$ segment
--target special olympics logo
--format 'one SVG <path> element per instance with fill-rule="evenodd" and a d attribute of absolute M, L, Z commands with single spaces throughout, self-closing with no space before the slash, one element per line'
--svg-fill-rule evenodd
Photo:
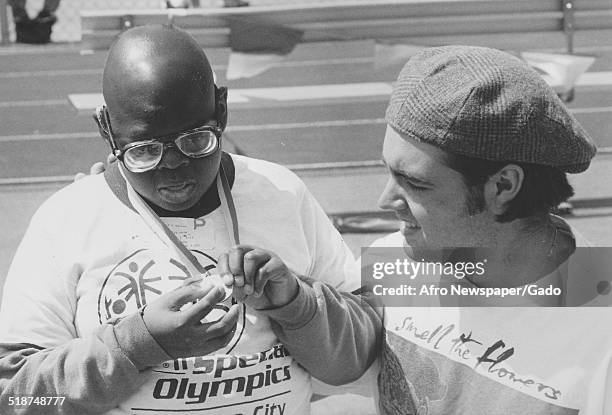
<path fill-rule="evenodd" d="M 120 262 L 107 276 L 100 291 L 98 302 L 98 312 L 100 325 L 128 315 L 135 312 L 144 305 L 154 300 L 161 295 L 180 286 L 190 275 L 186 267 L 175 259 L 162 252 L 155 252 L 146 249 L 137 251 Z M 206 270 L 205 279 L 216 267 L 216 261 L 208 255 L 198 251 L 192 251 L 199 262 Z"/>

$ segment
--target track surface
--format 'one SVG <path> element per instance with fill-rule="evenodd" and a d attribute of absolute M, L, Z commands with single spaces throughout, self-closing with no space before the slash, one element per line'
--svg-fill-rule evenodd
<path fill-rule="evenodd" d="M 93 162 L 105 158 L 106 146 L 98 136 L 89 113 L 80 113 L 71 106 L 67 98 L 70 93 L 99 93 L 101 89 L 101 70 L 104 63 L 105 51 L 82 56 L 76 45 L 55 45 L 47 48 L 9 47 L 0 50 L 0 179 L 70 175 L 77 171 L 83 171 Z M 248 105 L 230 107 L 228 136 L 245 154 L 286 164 L 375 160 L 380 158 L 380 145 L 385 127 L 382 119 L 387 100 L 386 96 L 364 98 L 288 101 L 281 106 L 261 100 Z M 210 57 L 221 84 L 234 88 L 262 88 L 304 85 L 325 85 L 347 83 L 392 82 L 402 65 L 395 65 L 380 69 L 375 67 L 373 42 L 345 42 L 328 44 L 299 46 L 284 64 L 257 77 L 227 83 L 224 78 L 228 50 L 212 50 Z M 601 147 L 612 147 L 612 84 L 577 87 L 575 100 L 568 105 Z M 586 52 L 599 57 L 590 71 L 612 75 L 612 41 L 610 47 L 602 46 Z"/>

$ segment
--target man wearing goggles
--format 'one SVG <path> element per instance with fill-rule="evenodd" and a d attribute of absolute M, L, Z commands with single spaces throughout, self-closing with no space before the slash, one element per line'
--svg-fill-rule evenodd
<path fill-rule="evenodd" d="M 113 155 L 118 159 L 123 162 L 126 168 L 133 173 L 142 173 L 154 169 L 159 163 L 163 157 L 164 149 L 175 147 L 185 155 L 191 158 L 198 158 L 207 156 L 215 152 L 219 147 L 219 141 L 222 131 L 218 127 L 210 126 L 203 126 L 180 134 L 173 141 L 167 142 L 160 141 L 160 138 L 133 142 L 127 145 L 122 149 L 113 149 Z M 97 110 L 97 117 L 109 117 L 104 106 Z"/>
<path fill-rule="evenodd" d="M 210 64 L 196 41 L 181 30 L 159 26 L 144 26 L 125 31 L 110 49 L 103 75 L 104 106 L 97 109 L 94 119 L 117 160 L 101 175 L 89 176 L 59 191 L 40 208 L 25 235 L 8 274 L 0 316 L 0 413 L 11 413 L 9 397 L 31 395 L 65 397 L 61 405 L 45 406 L 45 414 L 113 413 L 118 414 L 211 411 L 216 414 L 273 413 L 308 415 L 313 388 L 311 376 L 332 384 L 343 384 L 359 378 L 374 360 L 379 321 L 374 311 L 361 305 L 361 300 L 343 292 L 359 288 L 359 269 L 344 242 L 302 182 L 282 166 L 222 152 L 221 145 L 227 118 L 227 90 L 215 85 Z M 213 317 L 220 307 L 226 312 Z M 227 297 L 228 285 L 234 297 Z"/>
<path fill-rule="evenodd" d="M 141 88 L 144 83 L 142 66 L 132 66 L 129 62 L 135 58 L 143 62 L 146 57 L 130 56 L 127 60 L 123 49 L 114 47 L 109 54 L 108 61 L 115 63 L 105 67 L 103 85 L 106 105 L 97 109 L 95 116 L 101 134 L 108 142 L 114 155 L 123 163 L 124 173 L 135 190 L 155 207 L 159 207 L 171 211 L 179 211 L 192 207 L 201 200 L 214 181 L 221 161 L 221 134 L 227 121 L 227 89 L 215 85 L 206 57 L 201 51 L 198 56 L 207 64 L 205 69 L 196 58 L 181 61 L 181 70 L 178 71 L 171 56 L 158 60 L 153 64 L 145 62 L 146 76 L 152 79 L 162 80 L 170 86 L 166 88 Z M 180 93 L 175 87 L 185 83 L 180 77 L 184 74 L 190 74 L 189 89 Z M 141 49 L 130 49 L 129 53 L 137 55 Z"/>

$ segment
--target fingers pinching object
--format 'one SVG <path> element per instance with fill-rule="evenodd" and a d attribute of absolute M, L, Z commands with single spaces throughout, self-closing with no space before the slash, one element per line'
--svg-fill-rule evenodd
<path fill-rule="evenodd" d="M 201 276 L 200 281 L 188 282 L 188 284 L 196 284 L 199 286 L 211 284 L 216 291 L 217 289 L 215 301 L 211 306 L 209 312 L 199 321 L 202 323 L 213 322 L 221 319 L 229 311 L 232 304 L 232 287 L 225 284 L 221 275 L 219 274 L 206 274 Z"/>

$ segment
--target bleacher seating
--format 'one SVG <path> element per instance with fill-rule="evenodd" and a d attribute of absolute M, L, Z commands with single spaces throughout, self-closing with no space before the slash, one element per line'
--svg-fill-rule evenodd
<path fill-rule="evenodd" d="M 612 0 L 472 0 L 462 1 L 434 0 L 390 1 L 369 4 L 344 2 L 228 8 L 212 8 L 191 9 L 86 11 L 81 12 L 83 49 L 107 49 L 119 32 L 128 27 L 154 23 L 171 23 L 190 32 L 204 48 L 228 47 L 229 21 L 233 19 L 247 19 L 264 23 L 290 27 L 304 32 L 303 42 L 373 39 L 403 43 L 430 45 L 450 43 L 463 43 L 478 44 L 505 49 L 522 49 L 526 44 L 533 48 L 535 41 L 540 48 L 564 48 L 571 53 L 574 45 L 587 45 L 593 41 L 593 35 L 608 39 L 612 38 Z"/>

